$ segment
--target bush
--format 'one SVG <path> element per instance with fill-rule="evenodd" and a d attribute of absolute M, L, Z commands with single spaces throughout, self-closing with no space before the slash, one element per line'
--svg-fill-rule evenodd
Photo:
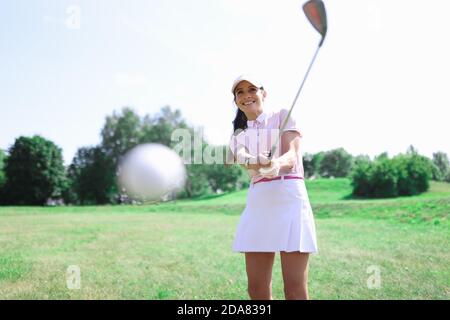
<path fill-rule="evenodd" d="M 372 194 L 370 194 L 374 197 L 394 197 L 398 195 L 397 183 L 398 179 L 398 171 L 395 166 L 392 160 L 381 158 L 375 162 L 371 173 L 370 182 Z"/>
<path fill-rule="evenodd" d="M 410 154 L 408 155 L 400 155 L 394 158 L 394 161 L 398 170 L 398 191 L 399 195 L 415 195 L 426 191 L 429 187 L 429 180 L 432 176 L 432 165 L 428 159 L 417 154 Z"/>
<path fill-rule="evenodd" d="M 353 189 L 353 194 L 357 196 L 366 196 L 372 194 L 372 186 L 370 181 L 372 173 L 372 164 L 370 159 L 356 159 L 351 175 L 351 182 Z"/>
<path fill-rule="evenodd" d="M 320 176 L 325 177 L 347 177 L 350 173 L 353 162 L 353 157 L 342 148 L 331 150 L 326 152 L 320 162 L 319 171 Z"/>
<path fill-rule="evenodd" d="M 429 187 L 429 180 L 432 175 L 432 164 L 430 160 L 415 153 L 409 153 L 405 155 L 399 155 L 392 159 L 389 159 L 386 154 L 376 157 L 374 161 L 363 159 L 356 160 L 351 175 L 353 191 L 353 196 L 377 197 L 389 197 L 415 195 L 427 191 Z"/>

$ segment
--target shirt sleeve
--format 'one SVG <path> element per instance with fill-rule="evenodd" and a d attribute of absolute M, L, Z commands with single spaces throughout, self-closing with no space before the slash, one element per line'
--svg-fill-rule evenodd
<path fill-rule="evenodd" d="M 302 132 L 298 127 L 295 120 L 292 116 L 292 114 L 291 114 L 282 133 L 281 134 L 287 131 L 294 131 L 299 133 L 301 138 L 303 136 Z M 287 109 L 281 109 L 280 112 L 280 122 L 279 127 L 281 130 L 281 127 L 283 124 L 289 112 Z"/>

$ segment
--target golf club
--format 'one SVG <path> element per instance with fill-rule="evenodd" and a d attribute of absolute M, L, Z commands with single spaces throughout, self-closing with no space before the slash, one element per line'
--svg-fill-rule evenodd
<path fill-rule="evenodd" d="M 303 10 L 306 16 L 315 29 L 321 34 L 321 39 L 316 50 L 312 60 L 309 66 L 301 84 L 287 115 L 282 124 L 280 128 L 279 134 L 275 143 L 272 147 L 268 156 L 270 160 L 274 154 L 279 143 L 281 136 L 290 116 L 309 73 L 319 51 L 324 41 L 326 35 L 327 29 L 327 21 L 326 12 L 324 4 L 321 0 L 308 0 L 303 6 Z"/>

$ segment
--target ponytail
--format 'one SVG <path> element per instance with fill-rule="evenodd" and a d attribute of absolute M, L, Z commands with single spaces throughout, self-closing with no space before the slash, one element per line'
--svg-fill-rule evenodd
<path fill-rule="evenodd" d="M 247 118 L 243 111 L 238 108 L 237 111 L 235 119 L 233 121 L 233 132 L 236 132 L 237 130 L 241 131 L 247 129 Z"/>

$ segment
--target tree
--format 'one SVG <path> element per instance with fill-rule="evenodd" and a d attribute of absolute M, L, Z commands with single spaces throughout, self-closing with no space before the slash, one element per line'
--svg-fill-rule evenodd
<path fill-rule="evenodd" d="M 389 159 L 389 156 L 387 152 L 384 152 L 374 157 L 374 159 L 375 161 L 385 159 Z"/>
<path fill-rule="evenodd" d="M 202 153 L 208 145 L 194 128 L 188 127 L 179 110 L 173 110 L 167 106 L 154 116 L 147 115 L 142 119 L 130 108 L 124 108 L 119 112 L 107 117 L 105 124 L 101 131 L 102 140 L 100 146 L 80 149 L 69 168 L 68 173 L 70 187 L 64 198 L 71 202 L 84 204 L 113 202 L 123 198 L 117 187 L 116 180 L 116 172 L 122 157 L 132 148 L 139 144 L 146 143 L 160 143 L 172 148 L 180 141 L 171 141 L 174 130 L 182 128 L 187 130 L 191 139 L 190 145 L 193 146 L 193 140 L 201 142 Z M 222 165 L 196 164 L 190 164 L 186 166 L 188 177 L 185 189 L 177 195 L 192 197 L 214 192 L 234 190 L 241 186 L 242 171 L 238 166 L 229 170 Z M 188 154 L 194 160 L 194 149 L 187 149 Z"/>
<path fill-rule="evenodd" d="M 116 201 L 118 192 L 116 184 L 115 166 L 112 158 L 107 156 L 105 151 L 100 146 L 95 147 L 83 147 L 78 150 L 68 170 L 68 178 L 70 187 L 70 191 L 66 195 L 70 202 L 84 205 L 87 204 L 101 204 L 112 203 Z"/>
<path fill-rule="evenodd" d="M 104 126 L 101 131 L 102 140 L 99 146 L 90 148 L 82 148 L 77 156 L 69 176 L 77 181 L 74 187 L 81 203 L 113 203 L 118 199 L 119 195 L 116 179 L 116 174 L 118 166 L 123 156 L 131 149 L 140 143 L 142 136 L 142 124 L 141 119 L 137 113 L 129 107 L 125 107 L 119 113 L 113 112 L 112 116 L 107 116 Z M 82 188 L 86 185 L 87 189 Z"/>
<path fill-rule="evenodd" d="M 312 161 L 312 165 L 314 169 L 314 175 L 320 176 L 320 166 L 325 154 L 326 153 L 322 151 L 313 155 Z"/>
<path fill-rule="evenodd" d="M 142 135 L 140 117 L 130 108 L 123 108 L 120 113 L 113 112 L 113 116 L 107 116 L 106 119 L 105 124 L 101 131 L 101 135 L 102 139 L 101 143 L 101 147 L 107 157 L 111 158 L 114 164 L 117 165 L 126 152 L 135 146 L 140 142 Z"/>
<path fill-rule="evenodd" d="M 313 161 L 313 156 L 315 155 L 308 153 L 304 153 L 302 158 L 303 162 L 303 166 L 304 170 L 305 178 L 309 178 L 313 176 L 315 172 L 314 162 Z"/>
<path fill-rule="evenodd" d="M 419 154 L 417 149 L 413 147 L 415 146 L 411 145 L 407 148 L 407 150 L 406 154 L 409 155 L 417 155 Z"/>
<path fill-rule="evenodd" d="M 181 197 L 186 197 L 190 198 L 200 196 L 205 194 L 212 193 L 211 187 L 209 184 L 208 177 L 203 164 L 190 164 L 186 166 L 187 174 L 187 179 L 186 184 L 184 190 L 180 194 Z"/>
<path fill-rule="evenodd" d="M 326 177 L 344 177 L 349 176 L 352 165 L 353 159 L 352 161 L 352 156 L 348 153 L 342 148 L 335 149 L 325 152 L 322 159 L 320 163 L 319 172 L 321 176 Z"/>
<path fill-rule="evenodd" d="M 436 173 L 435 171 L 432 178 L 439 181 L 443 181 L 450 172 L 450 165 L 448 157 L 446 153 L 442 152 L 435 152 L 437 153 L 433 153 L 433 158 L 432 160 L 435 165 L 437 168 Z"/>
<path fill-rule="evenodd" d="M 212 190 L 215 192 L 223 191 L 221 192 L 235 191 L 238 187 L 238 182 L 241 175 L 242 171 L 238 165 L 232 166 L 227 168 L 222 164 L 214 164 L 212 165 L 204 165 L 207 173 L 207 177 Z"/>
<path fill-rule="evenodd" d="M 370 156 L 361 154 L 354 157 L 353 162 L 353 164 L 356 164 L 360 162 L 371 162 L 371 160 Z"/>
<path fill-rule="evenodd" d="M 32 137 L 19 137 L 9 151 L 9 156 L 6 161 L 4 170 L 6 178 L 4 197 L 8 204 L 23 205 L 44 205 L 49 198 L 56 198 L 60 197 L 67 186 L 62 156 L 62 150 L 52 142 L 40 136 L 36 135 Z"/>
<path fill-rule="evenodd" d="M 4 201 L 5 203 L 4 195 L 4 191 L 3 187 L 5 183 L 6 177 L 5 179 L 4 168 L 4 164 L 6 160 L 6 155 L 4 151 L 0 149 L 0 203 L 1 205 Z"/>
<path fill-rule="evenodd" d="M 225 151 L 228 146 L 218 146 L 216 147 L 208 145 L 207 142 L 203 141 L 202 146 L 203 153 L 208 146 L 212 150 L 211 155 L 212 158 L 217 160 L 217 163 L 188 164 L 186 167 L 188 174 L 184 192 L 180 195 L 187 197 L 195 197 L 207 194 L 213 193 L 233 191 L 248 186 L 248 182 L 243 179 L 244 171 L 239 165 L 224 165 L 226 156 Z M 220 152 L 216 157 L 216 151 Z"/>
<path fill-rule="evenodd" d="M 234 165 L 226 168 L 223 164 L 213 164 L 209 165 L 204 163 L 204 171 L 206 172 L 206 176 L 212 191 L 216 193 L 221 191 L 224 192 L 233 191 L 238 189 L 238 182 L 241 175 L 242 171 L 238 165 Z"/>
<path fill-rule="evenodd" d="M 305 178 L 308 178 L 320 176 L 320 166 L 325 154 L 325 152 L 319 152 L 315 154 L 305 153 L 303 155 L 303 165 L 305 176 Z"/>
<path fill-rule="evenodd" d="M 6 159 L 6 155 L 4 151 L 0 149 L 0 190 L 3 185 L 5 181 L 4 167 L 4 163 Z"/>
<path fill-rule="evenodd" d="M 122 158 L 127 152 L 138 144 L 147 143 L 160 143 L 172 148 L 172 143 L 171 139 L 173 131 L 178 128 L 188 128 L 179 110 L 172 111 L 171 107 L 167 106 L 154 116 L 146 115 L 142 120 L 135 111 L 130 108 L 124 108 L 118 113 L 114 112 L 112 116 L 108 116 L 101 132 L 102 140 L 100 147 L 101 153 L 97 149 L 95 158 L 105 165 L 102 169 L 103 178 L 102 183 L 107 183 L 112 184 L 102 186 L 107 190 L 105 194 L 99 198 L 97 190 L 95 199 L 108 199 L 117 198 L 119 194 L 114 197 L 110 194 L 114 189 L 118 193 L 116 182 L 116 172 Z M 89 154 L 89 159 L 93 160 L 93 155 Z M 105 163 L 109 158 L 112 162 Z M 94 193 L 89 196 L 91 200 Z"/>
<path fill-rule="evenodd" d="M 161 109 L 160 113 L 159 113 L 154 116 L 145 116 L 142 122 L 142 134 L 140 138 L 140 143 L 146 143 L 153 142 L 160 143 L 169 147 L 173 147 L 174 141 L 173 143 L 171 139 L 173 131 L 180 128 L 189 129 L 179 110 L 172 110 L 170 106 L 166 106 Z"/>
<path fill-rule="evenodd" d="M 445 178 L 444 177 L 444 181 L 449 182 L 450 184 L 450 170 L 449 170 Z"/>

